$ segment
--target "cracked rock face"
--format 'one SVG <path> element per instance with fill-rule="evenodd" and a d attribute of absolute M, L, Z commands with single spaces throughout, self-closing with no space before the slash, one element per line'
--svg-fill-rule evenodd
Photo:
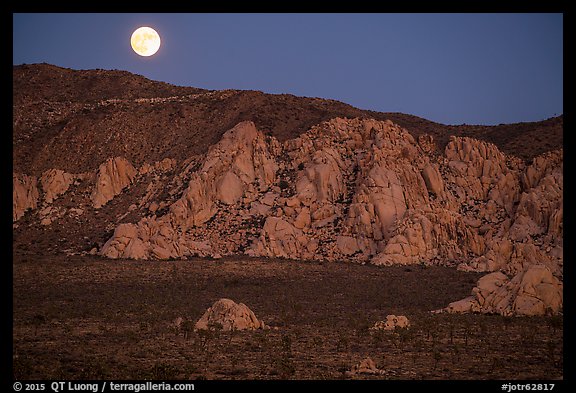
<path fill-rule="evenodd" d="M 91 197 L 94 208 L 100 208 L 116 196 L 121 193 L 123 189 L 130 185 L 137 172 L 135 168 L 123 157 L 109 158 L 105 163 L 100 165 L 96 180 L 96 185 Z"/>
<path fill-rule="evenodd" d="M 45 171 L 40 179 L 40 183 L 42 187 L 44 194 L 45 202 L 49 204 L 53 202 L 58 197 L 66 192 L 75 179 L 75 176 L 58 169 L 50 169 Z"/>

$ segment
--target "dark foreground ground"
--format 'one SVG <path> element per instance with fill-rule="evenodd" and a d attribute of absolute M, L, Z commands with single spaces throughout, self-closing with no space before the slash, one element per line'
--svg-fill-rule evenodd
<path fill-rule="evenodd" d="M 433 314 L 429 312 L 468 295 L 480 274 L 458 272 L 451 268 L 413 266 L 382 268 L 341 263 L 305 263 L 274 260 L 237 259 L 164 262 L 114 261 L 83 257 L 24 257 L 15 255 L 13 265 L 13 373 L 15 379 L 302 379 L 563 379 L 563 326 L 561 317 L 505 318 L 498 316 Z M 272 329 L 266 331 L 200 333 L 188 329 L 212 303 L 222 297 L 245 303 Z M 413 325 L 409 330 L 371 334 L 368 328 L 389 314 L 406 315 Z M 369 355 L 383 371 L 382 375 L 346 375 L 352 366 Z M 178 316 L 190 320 L 177 330 L 172 323 Z"/>

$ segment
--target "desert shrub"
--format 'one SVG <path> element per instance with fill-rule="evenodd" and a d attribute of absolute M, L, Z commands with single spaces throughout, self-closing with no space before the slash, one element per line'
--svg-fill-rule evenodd
<path fill-rule="evenodd" d="M 292 376 L 295 372 L 295 367 L 291 359 L 284 355 L 277 359 L 275 363 L 276 369 L 278 373 L 282 379 L 287 379 Z"/>
<path fill-rule="evenodd" d="M 189 320 L 185 320 L 182 322 L 181 329 L 183 331 L 185 340 L 187 340 L 190 336 L 190 334 L 194 331 L 194 327 L 195 323 L 193 321 Z"/>
<path fill-rule="evenodd" d="M 438 364 L 442 357 L 439 349 L 435 347 L 433 349 L 434 368 L 435 369 L 436 369 Z"/>
<path fill-rule="evenodd" d="M 47 320 L 47 319 L 44 315 L 40 314 L 36 314 L 32 317 L 31 322 L 34 327 L 34 335 L 36 336 L 38 332 L 38 328 L 43 325 L 46 324 Z"/>
<path fill-rule="evenodd" d="M 292 376 L 295 372 L 295 367 L 292 360 L 292 336 L 285 334 L 281 336 L 280 355 L 276 359 L 274 363 L 277 374 L 283 379 L 287 379 Z"/>
<path fill-rule="evenodd" d="M 174 366 L 169 364 L 161 363 L 156 363 L 150 371 L 150 378 L 153 380 L 174 380 L 178 373 L 178 369 Z"/>
<path fill-rule="evenodd" d="M 140 341 L 140 333 L 130 329 L 125 332 L 125 338 L 126 342 L 131 343 L 136 343 Z"/>
<path fill-rule="evenodd" d="M 561 315 L 556 315 L 549 317 L 547 321 L 548 325 L 548 326 L 552 328 L 555 334 L 557 330 L 561 330 L 563 327 L 563 316 Z"/>
<path fill-rule="evenodd" d="M 82 368 L 80 375 L 79 374 L 80 379 L 87 380 L 98 380 L 107 379 L 110 372 L 110 370 L 107 364 L 104 360 L 96 360 L 91 362 Z"/>
<path fill-rule="evenodd" d="M 13 360 L 13 364 L 12 368 L 13 376 L 14 380 L 27 380 L 31 379 L 31 375 L 33 368 L 31 360 L 29 358 L 20 356 L 16 356 Z"/>

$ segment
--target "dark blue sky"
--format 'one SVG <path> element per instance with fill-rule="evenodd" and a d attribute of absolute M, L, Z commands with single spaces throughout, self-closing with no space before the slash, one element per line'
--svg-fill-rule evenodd
<path fill-rule="evenodd" d="M 493 124 L 541 120 L 563 112 L 563 14 L 13 14 L 13 64 L 45 62 L 74 69 L 120 69 L 172 84 L 210 89 L 243 89 L 336 99 L 363 109 L 412 114 L 445 124 Z M 146 58 L 136 55 L 130 48 L 130 34 L 139 26 L 154 27 L 161 36 L 162 46 L 156 55 Z"/>

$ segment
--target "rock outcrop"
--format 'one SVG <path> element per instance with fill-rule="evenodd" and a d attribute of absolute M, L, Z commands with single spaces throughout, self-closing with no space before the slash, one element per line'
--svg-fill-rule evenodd
<path fill-rule="evenodd" d="M 263 322 L 258 320 L 255 315 L 245 304 L 241 303 L 237 304 L 232 300 L 223 298 L 217 301 L 209 308 L 195 324 L 195 329 L 200 330 L 220 330 L 224 331 L 265 329 L 267 326 Z"/>
<path fill-rule="evenodd" d="M 185 257 L 192 255 L 219 257 L 220 253 L 210 244 L 217 238 L 226 245 L 230 242 L 230 238 L 220 238 L 221 231 L 209 236 L 204 230 L 205 224 L 223 209 L 228 216 L 239 215 L 238 210 L 256 200 L 257 196 L 267 192 L 276 179 L 277 166 L 273 152 L 279 148 L 276 141 L 267 142 L 265 136 L 257 130 L 253 122 L 242 122 L 226 133 L 218 144 L 212 146 L 201 167 L 192 174 L 187 188 L 179 199 L 170 206 L 167 214 L 160 217 L 145 218 L 136 224 L 124 224 L 123 228 L 115 233 L 102 248 L 101 254 L 111 258 L 162 259 Z"/>
<path fill-rule="evenodd" d="M 295 171 L 294 186 L 282 201 L 274 220 L 268 221 L 263 232 L 249 250 L 250 255 L 282 256 L 304 259 L 338 259 L 352 256 L 356 259 L 365 261 L 382 249 L 389 238 L 392 225 L 402 217 L 411 206 L 418 206 L 428 200 L 425 183 L 418 170 L 410 161 L 410 156 L 418 160 L 418 148 L 412 136 L 393 123 L 354 119 L 334 119 L 313 128 L 307 133 L 285 143 L 283 147 L 290 160 L 284 163 L 286 170 Z M 286 237 L 276 234 L 277 220 L 282 220 L 280 232 L 286 233 Z"/>
<path fill-rule="evenodd" d="M 109 158 L 105 163 L 100 165 L 97 175 L 95 188 L 91 196 L 94 208 L 100 208 L 123 191 L 123 189 L 130 185 L 138 171 L 123 157 Z"/>
<path fill-rule="evenodd" d="M 19 174 L 13 173 L 13 221 L 19 220 L 25 213 L 29 209 L 35 209 L 37 206 L 39 195 L 36 177 L 23 174 Z"/>
<path fill-rule="evenodd" d="M 102 247 L 101 254 L 107 257 L 115 259 L 119 258 L 138 259 L 173 259 L 188 255 L 207 256 L 213 256 L 213 252 L 208 242 L 198 241 L 184 237 L 174 228 L 169 220 L 169 216 L 165 216 L 158 219 L 152 219 L 144 218 L 137 224 L 121 224 L 115 229 L 114 234 Z"/>
<path fill-rule="evenodd" d="M 461 270 L 490 271 L 502 270 L 509 275 L 515 275 L 529 265 L 538 263 L 547 265 L 556 277 L 562 277 L 562 266 L 563 230 L 562 226 L 563 208 L 562 196 L 563 184 L 563 151 L 555 151 L 536 158 L 532 164 L 525 167 L 521 165 L 513 165 L 516 169 L 501 177 L 489 194 L 487 203 L 476 210 L 481 221 L 478 231 L 485 239 L 486 248 L 483 254 L 459 266 Z"/>
<path fill-rule="evenodd" d="M 494 272 L 480 278 L 472 291 L 472 295 L 466 298 L 448 305 L 443 311 L 454 313 L 476 312 L 493 314 L 530 316 L 552 314 L 556 314 L 562 311 L 563 303 L 563 285 L 557 278 L 553 276 L 549 268 L 543 265 L 534 264 L 526 268 L 511 279 L 502 272 Z"/>
<path fill-rule="evenodd" d="M 41 184 L 45 202 L 49 204 L 53 202 L 57 198 L 68 190 L 70 186 L 75 180 L 75 176 L 58 169 L 50 169 L 43 173 L 40 179 L 40 184 Z"/>

